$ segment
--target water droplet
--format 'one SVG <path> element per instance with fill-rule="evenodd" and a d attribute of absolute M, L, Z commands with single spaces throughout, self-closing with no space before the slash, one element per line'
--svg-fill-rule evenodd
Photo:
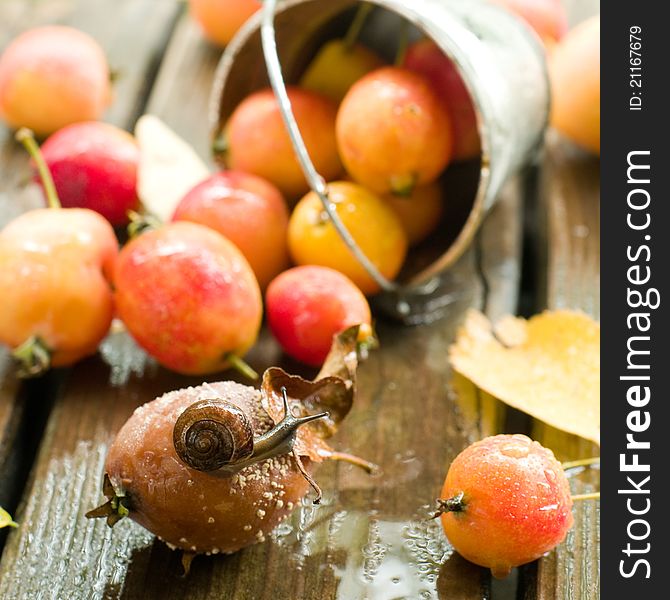
<path fill-rule="evenodd" d="M 519 459 L 527 457 L 529 453 L 529 445 L 524 443 L 518 442 L 511 442 L 501 448 L 501 453 L 506 456 L 511 458 L 515 458 Z"/>

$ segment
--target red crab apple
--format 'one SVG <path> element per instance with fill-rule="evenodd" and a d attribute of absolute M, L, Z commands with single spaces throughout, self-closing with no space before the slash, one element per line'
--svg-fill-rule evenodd
<path fill-rule="evenodd" d="M 67 366 L 95 352 L 99 343 L 109 330 L 113 314 L 112 292 L 109 279 L 118 249 L 116 238 L 110 224 L 98 214 L 88 209 L 68 209 L 60 207 L 46 168 L 39 157 L 38 147 L 28 132 L 22 130 L 17 134 L 35 156 L 47 189 L 51 208 L 31 210 L 11 221 L 0 233 L 0 342 L 10 347 L 21 362 L 24 375 L 36 375 L 51 367 Z"/>
<path fill-rule="evenodd" d="M 127 132 L 107 123 L 91 121 L 70 125 L 56 132 L 45 141 L 41 149 L 45 160 L 53 176 L 57 192 L 64 207 L 80 207 L 92 209 L 104 216 L 114 225 L 126 224 L 128 220 L 128 211 L 136 208 L 138 202 L 137 191 L 137 171 L 139 160 L 139 150 L 134 137 Z"/>
<path fill-rule="evenodd" d="M 477 124 L 477 120 L 473 102 L 460 74 L 451 60 L 446 56 L 435 42 L 427 38 L 410 45 L 406 53 L 403 66 L 426 77 L 430 82 L 449 113 L 453 131 L 453 160 L 465 160 L 478 157 L 481 151 L 481 147 Z"/>
<path fill-rule="evenodd" d="M 309 187 L 298 161 L 280 113 L 279 106 L 272 90 L 264 89 L 252 94 L 240 103 L 230 118 L 226 128 L 227 150 L 224 159 L 228 168 L 253 173 L 268 180 L 278 187 L 289 201 L 293 201 L 308 191 Z M 338 106 L 331 100 L 319 94 L 295 87 L 289 87 L 287 91 L 297 123 L 311 158 L 318 172 L 327 180 L 334 180 L 342 171 L 335 136 L 335 122 Z"/>
<path fill-rule="evenodd" d="M 325 360 L 335 335 L 353 325 L 366 324 L 368 328 L 361 328 L 363 335 L 371 336 L 371 312 L 366 298 L 350 279 L 335 270 L 323 266 L 308 265 L 294 268 L 284 272 L 272 281 L 266 293 L 266 307 L 269 326 L 273 334 L 287 354 L 309 365 L 320 366 Z"/>
<path fill-rule="evenodd" d="M 228 44 L 238 30 L 255 12 L 261 8 L 262 4 L 259 0 L 189 0 L 189 7 L 191 13 L 200 26 L 206 38 L 213 43 L 219 46 L 224 46 Z"/>
<path fill-rule="evenodd" d="M 491 569 L 493 576 L 505 577 L 512 568 L 535 560 L 562 542 L 573 523 L 571 494 L 568 480 L 562 467 L 550 450 L 522 435 L 496 435 L 472 444 L 457 456 L 449 468 L 439 501 L 442 524 L 449 541 L 462 556 L 474 563 Z"/>
<path fill-rule="evenodd" d="M 118 314 L 135 340 L 161 364 L 177 372 L 188 374 L 203 374 L 219 371 L 229 366 L 239 364 L 241 358 L 256 340 L 262 317 L 261 295 L 258 284 L 248 263 L 239 250 L 218 232 L 198 224 L 180 221 L 141 234 L 123 248 L 116 263 L 114 276 L 115 298 Z"/>
<path fill-rule="evenodd" d="M 28 30 L 13 40 L 0 57 L 0 117 L 13 127 L 28 127 L 40 136 L 45 136 L 71 123 L 99 118 L 111 100 L 110 73 L 103 50 L 93 38 L 78 30 L 63 26 L 45 26 Z"/>
<path fill-rule="evenodd" d="M 288 211 L 282 195 L 274 185 L 254 175 L 235 171 L 225 171 L 213 175 L 193 188 L 180 202 L 173 215 L 173 221 L 189 221 L 202 224 L 216 230 L 230 240 L 240 249 L 252 268 L 262 289 L 277 275 L 288 266 L 289 260 L 287 239 Z"/>
<path fill-rule="evenodd" d="M 384 67 L 370 73 L 354 84 L 340 105 L 336 126 L 338 147 L 348 173 L 360 184 L 379 194 L 391 192 L 401 195 L 410 194 L 414 186 L 433 182 L 448 164 L 452 153 L 452 132 L 449 114 L 426 78 L 407 69 L 396 67 Z"/>

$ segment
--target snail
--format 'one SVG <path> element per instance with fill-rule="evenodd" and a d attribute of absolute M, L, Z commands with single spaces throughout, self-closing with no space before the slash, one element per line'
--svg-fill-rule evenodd
<path fill-rule="evenodd" d="M 138 408 L 117 434 L 106 459 L 103 492 L 109 499 L 105 504 L 87 513 L 88 518 L 104 517 L 111 527 L 126 515 L 155 534 L 171 547 L 183 549 L 185 570 L 195 554 L 231 553 L 261 540 L 298 505 L 311 486 L 315 492 L 315 504 L 321 500 L 321 490 L 310 474 L 313 464 L 328 459 L 347 461 L 372 472 L 375 466 L 355 456 L 334 451 L 326 442 L 349 411 L 353 402 L 355 373 L 359 359 L 368 349 L 358 342 L 358 326 L 354 326 L 335 337 L 332 350 L 316 380 L 309 381 L 273 367 L 265 371 L 260 390 L 230 381 L 209 383 L 170 392 Z"/>

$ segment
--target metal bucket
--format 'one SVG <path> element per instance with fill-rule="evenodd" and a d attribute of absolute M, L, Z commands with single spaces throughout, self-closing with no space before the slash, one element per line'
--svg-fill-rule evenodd
<path fill-rule="evenodd" d="M 217 71 L 210 106 L 210 119 L 214 137 L 218 136 L 237 105 L 250 93 L 271 84 L 284 110 L 284 117 L 310 186 L 321 196 L 324 206 L 344 240 L 383 290 L 374 300 L 388 313 L 409 322 L 428 320 L 436 307 L 443 309 L 454 296 L 447 272 L 466 251 L 485 215 L 494 203 L 506 180 L 533 156 L 539 147 L 548 118 L 549 90 L 544 49 L 533 31 L 513 15 L 495 5 L 479 0 L 374 0 L 369 2 L 385 10 L 374 10 L 360 40 L 383 55 L 397 38 L 403 21 L 411 24 L 415 36 L 426 35 L 434 40 L 456 65 L 475 105 L 482 150 L 481 160 L 476 163 L 472 193 L 463 199 L 457 226 L 440 254 L 399 283 L 386 281 L 355 245 L 327 200 L 327 187 L 311 164 L 290 111 L 284 83 L 296 83 L 318 49 L 328 40 L 343 35 L 359 3 L 352 0 L 265 0 L 265 8 L 249 20 L 225 50 Z"/>

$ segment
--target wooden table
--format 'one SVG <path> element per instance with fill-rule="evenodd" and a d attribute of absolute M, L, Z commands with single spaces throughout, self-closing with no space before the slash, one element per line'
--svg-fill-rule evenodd
<path fill-rule="evenodd" d="M 590 456 L 597 448 L 535 422 L 465 384 L 456 395 L 446 352 L 468 307 L 477 307 L 494 319 L 509 313 L 531 314 L 547 307 L 579 307 L 597 318 L 599 309 L 599 163 L 551 134 L 541 167 L 533 167 L 510 182 L 470 250 L 451 273 L 459 294 L 439 321 L 415 328 L 379 321 L 380 348 L 361 369 L 357 404 L 334 441 L 337 448 L 365 456 L 382 466 L 384 477 L 371 478 L 346 465 L 324 464 L 315 473 L 326 495 L 318 509 L 307 501 L 267 541 L 233 555 L 197 558 L 187 579 L 180 576 L 179 556 L 128 519 L 110 531 L 103 522 L 84 519 L 84 512 L 100 503 L 103 461 L 112 438 L 136 406 L 170 389 L 202 382 L 165 371 L 145 356 L 125 334 L 114 334 L 104 342 L 100 354 L 68 370 L 58 370 L 34 381 L 17 381 L 7 351 L 0 349 L 0 505 L 10 509 L 21 527 L 0 532 L 0 599 L 31 598 L 357 599 L 368 598 L 530 599 L 597 598 L 599 590 L 599 502 L 582 503 L 575 508 L 576 523 L 566 542 L 544 559 L 526 567 L 504 582 L 492 582 L 489 573 L 453 555 L 437 523 L 425 518 L 439 491 L 450 460 L 467 444 L 486 435 L 503 431 L 526 432 L 550 445 L 560 458 Z M 195 146 L 201 156 L 208 156 L 206 103 L 219 52 L 205 44 L 178 0 L 0 0 L 0 48 L 26 27 L 49 22 L 67 23 L 93 34 L 107 51 L 111 65 L 120 72 L 115 102 L 106 115 L 108 121 L 130 130 L 141 113 L 155 113 Z M 28 161 L 8 130 L 0 129 L 0 225 L 42 201 L 34 188 L 25 185 L 29 177 Z M 295 370 L 265 330 L 249 361 L 258 371 L 274 363 Z M 598 488 L 598 473 L 593 471 L 573 479 L 575 493 Z"/>

